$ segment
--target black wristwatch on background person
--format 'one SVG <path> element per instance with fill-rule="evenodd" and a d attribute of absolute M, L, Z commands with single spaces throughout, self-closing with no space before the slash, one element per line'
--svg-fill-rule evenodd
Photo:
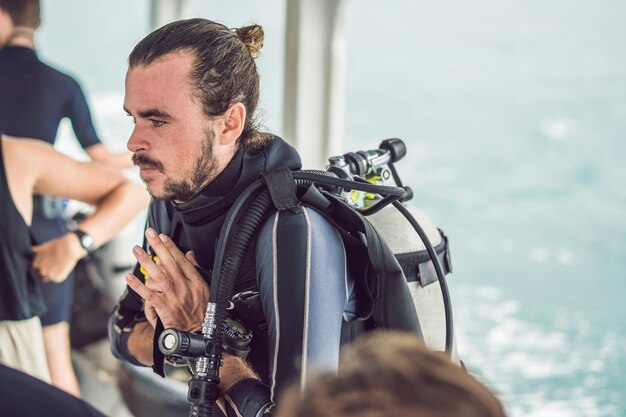
<path fill-rule="evenodd" d="M 72 231 L 79 239 L 79 241 L 81 245 L 87 252 L 87 254 L 91 254 L 94 249 L 95 244 L 95 240 L 92 235 L 79 229 L 77 229 Z"/>

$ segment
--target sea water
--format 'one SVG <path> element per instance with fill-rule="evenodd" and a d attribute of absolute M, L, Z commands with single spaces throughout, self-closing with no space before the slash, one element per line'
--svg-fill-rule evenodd
<path fill-rule="evenodd" d="M 619 2 L 482 1 L 465 4 L 446 2 L 392 2 L 403 12 L 394 14 L 393 25 L 386 21 L 388 2 L 352 8 L 347 108 L 346 144 L 349 149 L 366 147 L 365 139 L 399 136 L 409 144 L 407 160 L 397 164 L 403 179 L 414 188 L 414 204 L 425 210 L 450 237 L 455 272 L 450 281 L 460 353 L 469 367 L 500 394 L 512 415 L 541 417 L 626 416 L 626 282 L 626 24 L 626 4 Z"/>
<path fill-rule="evenodd" d="M 347 33 L 347 77 L 343 150 L 375 149 L 383 138 L 400 137 L 407 143 L 408 155 L 397 167 L 403 180 L 414 189 L 413 204 L 426 212 L 449 235 L 455 271 L 449 280 L 460 352 L 468 368 L 500 395 L 512 417 L 626 417 L 626 283 L 626 3 L 617 0 L 523 1 L 480 0 L 467 3 L 446 0 L 435 2 L 357 0 L 350 3 Z M 107 145 L 121 150 L 133 126 L 121 109 L 126 55 L 147 30 L 147 1 L 74 2 L 57 0 L 43 4 L 46 20 L 40 43 L 42 55 L 78 75 L 87 91 L 98 127 Z M 259 62 L 263 84 L 261 109 L 265 126 L 280 134 L 283 63 L 284 2 L 239 1 L 227 6 L 194 1 L 194 13 L 238 26 L 257 20 L 266 29 L 266 42 Z M 65 149 L 72 149 L 70 127 L 64 124 L 61 134 Z"/>

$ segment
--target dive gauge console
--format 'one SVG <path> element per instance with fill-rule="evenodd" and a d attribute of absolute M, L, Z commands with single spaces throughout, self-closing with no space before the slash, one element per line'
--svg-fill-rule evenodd
<path fill-rule="evenodd" d="M 241 322 L 230 317 L 226 317 L 224 321 L 224 338 L 222 346 L 226 352 L 232 355 L 242 357 L 246 357 L 250 350 L 250 343 L 252 339 L 252 332 L 244 326 Z"/>

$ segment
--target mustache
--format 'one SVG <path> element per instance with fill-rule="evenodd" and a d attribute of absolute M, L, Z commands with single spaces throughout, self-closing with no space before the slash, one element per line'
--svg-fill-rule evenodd
<path fill-rule="evenodd" d="M 155 169 L 163 174 L 164 171 L 164 166 L 160 161 L 152 159 L 145 155 L 141 154 L 132 154 L 132 161 L 134 165 L 147 168 Z"/>

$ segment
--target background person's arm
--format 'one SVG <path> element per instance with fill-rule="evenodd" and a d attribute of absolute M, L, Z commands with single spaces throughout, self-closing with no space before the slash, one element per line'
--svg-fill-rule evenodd
<path fill-rule="evenodd" d="M 94 239 L 96 248 L 111 239 L 143 209 L 148 205 L 149 197 L 143 188 L 129 181 L 120 173 L 97 164 L 78 162 L 56 151 L 50 146 L 39 141 L 23 140 L 18 153 L 33 176 L 33 192 L 78 200 L 95 206 L 95 212 L 80 224 L 80 229 L 92 235 Z M 69 233 L 59 238 L 33 247 L 34 256 L 33 267 L 42 276 L 57 281 L 66 277 L 77 261 L 87 254 L 75 233 Z"/>
<path fill-rule="evenodd" d="M 100 143 L 87 147 L 85 150 L 91 160 L 117 169 L 125 169 L 133 166 L 132 155 L 129 151 L 119 152 L 119 153 L 110 151 L 104 144 Z"/>

